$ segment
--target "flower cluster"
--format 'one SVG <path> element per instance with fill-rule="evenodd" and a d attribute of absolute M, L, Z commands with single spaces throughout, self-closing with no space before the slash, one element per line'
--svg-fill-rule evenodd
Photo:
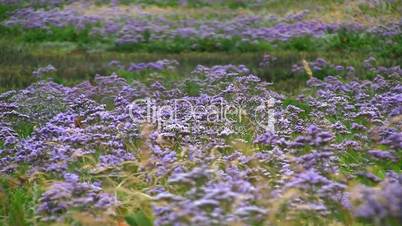
<path fill-rule="evenodd" d="M 126 174 L 136 174 L 150 200 L 156 225 L 264 224 L 282 209 L 290 219 L 304 213 L 313 213 L 318 216 L 330 216 L 340 210 L 369 219 L 392 217 L 400 219 L 400 199 L 391 197 L 400 197 L 400 179 L 390 166 L 400 164 L 402 143 L 401 119 L 402 89 L 399 75 L 379 74 L 372 80 L 359 80 L 356 75 L 350 80 L 343 77 L 327 76 L 321 80 L 315 77 L 307 81 L 307 88 L 296 96 L 286 96 L 270 90 L 271 84 L 263 81 L 244 65 L 218 65 L 210 67 L 199 65 L 184 79 L 168 85 L 154 73 L 150 73 L 152 83 L 129 82 L 115 74 L 108 76 L 96 75 L 91 82 L 87 81 L 72 87 L 66 87 L 50 81 L 40 81 L 22 90 L 3 93 L 0 97 L 1 128 L 0 138 L 5 141 L 0 152 L 0 174 L 8 174 L 18 171 L 20 165 L 28 165 L 27 174 L 44 173 L 64 177 L 64 181 L 57 182 L 41 196 L 38 211 L 46 220 L 61 220 L 71 210 L 101 211 L 118 205 L 116 198 L 102 191 L 104 184 L 80 182 L 81 175 L 101 175 L 110 179 Z M 211 109 L 204 106 L 242 106 L 239 115 L 227 115 L 227 120 L 211 120 Z M 164 106 L 157 114 L 160 118 L 142 126 L 141 121 L 148 108 Z M 20 136 L 16 119 L 23 119 L 34 123 L 33 132 L 26 136 Z M 363 179 L 378 185 L 382 190 L 367 187 L 359 188 L 358 196 L 349 190 L 350 185 Z M 199 95 L 188 95 L 185 90 L 189 83 L 199 88 Z M 362 63 L 370 70 L 377 67 L 373 58 Z M 334 66 L 325 61 L 319 59 L 313 64 L 318 67 Z M 152 98 L 148 106 L 132 103 L 145 98 Z M 263 126 L 269 121 L 265 113 L 273 114 L 273 127 Z M 386 167 L 379 173 L 367 167 L 381 165 Z M 189 104 L 197 110 L 192 117 L 188 117 Z M 80 168 L 79 175 L 70 174 L 75 167 Z M 384 180 L 381 176 L 382 172 L 390 174 Z M 118 181 L 121 187 L 127 180 Z M 111 65 L 121 65 L 118 61 Z M 355 199 L 360 200 L 356 206 Z"/>
<path fill-rule="evenodd" d="M 57 71 L 57 70 L 54 66 L 49 64 L 49 65 L 45 67 L 41 67 L 36 70 L 32 72 L 32 75 L 35 77 L 40 77 L 49 73 L 52 73 Z"/>
<path fill-rule="evenodd" d="M 335 73 L 339 75 L 343 75 L 345 74 L 350 75 L 354 75 L 355 70 L 353 66 L 350 66 L 346 67 L 342 65 L 335 65 L 328 62 L 325 59 L 321 58 L 317 58 L 316 60 L 309 62 L 309 65 L 314 73 L 318 73 L 322 72 L 327 73 Z M 292 72 L 297 73 L 304 72 L 304 65 L 302 64 L 295 64 L 293 65 L 292 66 Z"/>
<path fill-rule="evenodd" d="M 342 28 L 356 31 L 367 30 L 367 31 L 386 35 L 396 35 L 400 33 L 400 23 L 396 23 L 385 27 L 387 27 L 386 31 L 380 32 L 382 28 L 372 29 L 366 28 L 362 25 L 358 24 L 326 23 L 320 21 L 314 20 L 303 19 L 308 12 L 304 11 L 288 15 L 283 18 L 272 16 L 261 16 L 250 15 L 230 17 L 223 20 L 201 18 L 196 20 L 187 18 L 173 19 L 169 17 L 154 15 L 142 12 L 140 8 L 135 8 L 135 13 L 140 15 L 135 17 L 128 15 L 124 10 L 117 7 L 112 7 L 107 11 L 102 13 L 112 16 L 106 16 L 90 14 L 87 15 L 80 11 L 79 8 L 89 8 L 84 4 L 80 7 L 53 8 L 49 10 L 29 8 L 18 9 L 13 15 L 3 23 L 7 26 L 21 26 L 25 28 L 34 28 L 49 29 L 52 27 L 65 27 L 72 26 L 80 30 L 87 27 L 91 27 L 91 34 L 94 36 L 107 37 L 113 37 L 118 45 L 145 43 L 152 41 L 185 40 L 213 39 L 219 42 L 220 40 L 237 39 L 242 42 L 250 43 L 262 40 L 268 41 L 277 40 L 287 40 L 295 37 L 306 36 L 321 37 L 327 34 Z M 395 27 L 398 27 L 397 31 L 395 31 Z"/>
<path fill-rule="evenodd" d="M 353 210 L 354 215 L 360 217 L 374 219 L 378 222 L 382 220 L 387 217 L 392 217 L 396 219 L 401 219 L 402 215 L 401 213 L 402 199 L 401 200 L 402 194 L 402 179 L 400 174 L 392 173 L 386 176 L 388 177 L 377 186 L 379 187 L 371 188 L 373 187 L 360 186 L 355 189 L 356 196 L 354 200 L 356 204 Z"/>
<path fill-rule="evenodd" d="M 131 72 L 137 72 L 147 70 L 153 70 L 157 71 L 168 70 L 174 70 L 179 64 L 179 62 L 175 60 L 163 59 L 162 60 L 158 60 L 154 62 L 140 63 L 135 63 L 129 64 L 126 68 L 121 62 L 114 60 L 110 62 L 109 62 L 108 66 L 125 70 Z"/>
<path fill-rule="evenodd" d="M 116 206 L 118 203 L 115 197 L 107 193 L 102 192 L 102 189 L 99 184 L 95 184 L 80 182 L 78 175 L 66 173 L 64 182 L 56 182 L 51 185 L 50 189 L 43 194 L 40 199 L 40 204 L 37 209 L 38 212 L 44 221 L 62 220 L 63 215 L 66 211 L 74 209 L 81 211 L 88 211 L 91 207 L 90 211 L 94 211 L 98 209 L 107 209 Z"/>

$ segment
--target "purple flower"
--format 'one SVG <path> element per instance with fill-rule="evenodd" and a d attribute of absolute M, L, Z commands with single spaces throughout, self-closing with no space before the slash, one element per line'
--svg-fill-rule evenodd
<path fill-rule="evenodd" d="M 392 152 L 377 150 L 369 150 L 368 153 L 369 154 L 379 159 L 390 160 L 391 160 L 395 161 L 396 159 L 396 158 Z"/>

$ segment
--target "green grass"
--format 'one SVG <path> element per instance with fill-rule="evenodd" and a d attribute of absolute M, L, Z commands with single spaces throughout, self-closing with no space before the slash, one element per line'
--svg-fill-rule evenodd
<path fill-rule="evenodd" d="M 26 184 L 22 179 L 23 176 L 13 175 L 15 176 L 12 180 L 11 177 L 2 177 L 0 180 L 0 195 L 5 196 L 0 199 L 0 225 L 4 225 L 23 226 L 33 225 L 35 220 L 35 215 L 34 210 L 40 193 L 39 188 L 36 184 Z"/>
<path fill-rule="evenodd" d="M 153 224 L 152 219 L 150 219 L 142 212 L 144 211 L 139 211 L 133 214 L 129 215 L 128 214 L 125 218 L 126 222 L 131 226 L 152 226 Z"/>
<path fill-rule="evenodd" d="M 199 38 L 190 39 L 180 38 L 176 38 L 172 40 L 152 41 L 145 41 L 140 43 L 130 44 L 115 45 L 108 49 L 112 51 L 128 52 L 139 51 L 151 53 L 170 53 L 193 52 L 226 52 L 230 53 L 255 52 L 261 52 L 268 51 L 272 50 L 272 45 L 268 42 L 262 41 L 254 43 L 242 41 L 240 37 L 234 37 L 230 39 L 215 39 L 205 38 L 207 39 Z"/>
<path fill-rule="evenodd" d="M 158 0 L 120 0 L 120 3 L 128 5 L 131 4 L 154 5 L 161 7 L 173 7 L 184 6 L 193 8 L 206 7 L 226 7 L 231 9 L 246 8 L 253 8 L 256 6 L 262 4 L 253 4 L 252 1 L 240 0 L 235 1 L 231 0 L 210 1 L 200 0 L 188 0 L 185 4 L 181 4 L 181 0 L 162 0 L 164 1 Z M 95 0 L 99 4 L 105 4 L 110 3 L 110 0 Z"/>
<path fill-rule="evenodd" d="M 197 96 L 201 93 L 200 92 L 201 87 L 196 83 L 191 81 L 187 81 L 185 86 L 185 90 L 184 90 L 187 95 L 192 96 Z"/>
<path fill-rule="evenodd" d="M 5 27 L 4 25 L 0 25 L 0 33 L 3 37 L 3 38 L 7 37 L 11 39 L 15 43 L 29 43 L 52 42 L 72 42 L 76 43 L 80 46 L 90 43 L 106 42 L 110 42 L 108 38 L 101 38 L 94 36 L 90 34 L 91 29 L 98 25 L 88 26 L 79 30 L 72 26 L 60 27 L 51 27 L 47 29 L 28 29 L 16 26 L 17 27 Z"/>
<path fill-rule="evenodd" d="M 1 21 L 9 17 L 10 15 L 17 7 L 12 5 L 0 4 L 0 21 Z"/>
<path fill-rule="evenodd" d="M 107 67 L 107 63 L 112 60 L 118 60 L 128 65 L 129 63 L 153 61 L 164 58 L 177 59 L 180 63 L 174 79 L 186 77 L 199 63 L 208 66 L 222 64 L 244 64 L 250 68 L 263 79 L 275 83 L 273 89 L 279 91 L 294 92 L 303 87 L 308 75 L 296 75 L 290 71 L 292 64 L 300 64 L 302 59 L 311 60 L 321 57 L 326 59 L 333 64 L 350 65 L 355 67 L 357 75 L 369 79 L 373 77 L 362 68 L 362 61 L 370 55 L 374 55 L 380 65 L 389 66 L 402 64 L 400 54 L 397 50 L 402 47 L 401 37 L 394 37 L 394 44 L 389 47 L 384 47 L 382 52 L 372 52 L 385 41 L 372 38 L 377 41 L 362 41 L 363 37 L 358 38 L 351 34 L 349 47 L 339 50 L 335 41 L 327 40 L 338 40 L 335 36 L 323 39 L 314 39 L 310 37 L 293 38 L 288 44 L 282 42 L 267 44 L 266 49 L 250 48 L 250 52 L 244 52 L 240 50 L 230 49 L 230 43 L 225 50 L 216 52 L 204 51 L 180 52 L 180 48 L 184 51 L 187 47 L 177 47 L 181 45 L 186 46 L 186 43 L 178 44 L 172 43 L 173 47 L 162 43 L 155 46 L 151 43 L 144 44 L 140 49 L 113 49 L 106 42 L 99 50 L 97 41 L 86 43 L 86 38 L 62 38 L 58 41 L 51 41 L 47 40 L 27 42 L 23 41 L 14 41 L 6 37 L 0 40 L 0 86 L 1 90 L 19 89 L 27 86 L 35 81 L 31 73 L 38 68 L 51 64 L 57 68 L 57 73 L 52 77 L 55 81 L 67 85 L 73 85 L 85 80 L 92 80 L 95 74 L 106 75 L 112 73 L 114 69 Z M 145 72 L 138 74 L 116 71 L 130 81 L 134 79 L 144 80 L 150 72 Z M 267 67 L 259 67 L 262 55 L 267 52 L 278 58 Z M 315 74 L 316 77 L 322 78 L 330 74 L 336 74 L 333 70 L 324 70 Z M 310 43 L 317 47 L 312 48 L 308 45 L 304 46 L 303 43 Z M 212 48 L 206 41 L 204 49 Z M 66 41 L 61 40 L 82 40 L 82 42 Z M 190 93 L 197 93 L 196 88 Z M 72 33 L 66 32 L 67 37 Z M 362 42 L 367 44 L 361 45 Z"/>
<path fill-rule="evenodd" d="M 283 100 L 282 104 L 285 106 L 287 106 L 292 105 L 297 107 L 303 110 L 305 112 L 301 112 L 300 115 L 301 116 L 306 119 L 311 111 L 311 107 L 307 104 L 299 101 L 295 99 L 290 98 L 286 98 L 288 99 Z"/>
<path fill-rule="evenodd" d="M 29 122 L 23 121 L 19 121 L 15 124 L 14 128 L 17 133 L 21 138 L 25 138 L 29 137 L 32 133 L 34 129 L 34 124 L 33 124 Z"/>
<path fill-rule="evenodd" d="M 26 30 L 22 32 L 22 38 L 21 36 L 22 41 L 27 42 L 46 42 L 44 41 L 60 42 L 64 41 L 67 42 L 88 43 L 92 41 L 89 35 L 89 28 L 79 31 L 77 31 L 74 27 L 70 27 L 60 28 L 51 28 L 50 30 L 34 29 Z"/>

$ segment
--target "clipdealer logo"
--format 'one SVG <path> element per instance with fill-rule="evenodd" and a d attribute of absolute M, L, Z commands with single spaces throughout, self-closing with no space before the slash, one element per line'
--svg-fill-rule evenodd
<path fill-rule="evenodd" d="M 150 98 L 140 99 L 135 100 L 128 106 L 130 118 L 135 122 L 140 124 L 145 123 L 156 125 L 159 130 L 163 128 L 164 126 L 173 124 L 180 125 L 190 124 L 195 125 L 202 122 L 213 123 L 221 122 L 222 123 L 233 123 L 237 122 L 241 123 L 247 117 L 248 121 L 250 121 L 258 128 L 275 132 L 275 125 L 276 121 L 275 116 L 275 99 L 271 97 L 267 100 L 260 100 L 254 103 L 252 107 L 247 107 L 240 104 L 229 104 L 221 101 L 207 105 L 201 105 L 193 103 L 186 99 L 178 99 L 170 100 L 169 103 L 159 103 L 155 100 Z"/>

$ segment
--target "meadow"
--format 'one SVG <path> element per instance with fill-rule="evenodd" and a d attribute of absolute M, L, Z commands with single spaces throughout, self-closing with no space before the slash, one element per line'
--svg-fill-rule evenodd
<path fill-rule="evenodd" d="M 287 0 L 163 0 L 0 0 L 0 226 L 51 225 L 96 225 L 133 226 L 170 225 L 178 226 L 245 225 L 307 225 L 398 226 L 402 221 L 402 0 L 301 0 L 297 1 Z"/>

